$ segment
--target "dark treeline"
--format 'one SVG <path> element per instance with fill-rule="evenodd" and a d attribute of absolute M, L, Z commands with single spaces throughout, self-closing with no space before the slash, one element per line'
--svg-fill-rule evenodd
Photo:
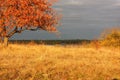
<path fill-rule="evenodd" d="M 67 44 L 76 44 L 89 43 L 92 41 L 90 40 L 10 40 L 10 43 L 14 43 L 23 44 L 21 43 L 26 44 L 32 43 L 39 44 L 46 44 L 51 45 L 60 44 L 64 44 L 62 45 Z"/>

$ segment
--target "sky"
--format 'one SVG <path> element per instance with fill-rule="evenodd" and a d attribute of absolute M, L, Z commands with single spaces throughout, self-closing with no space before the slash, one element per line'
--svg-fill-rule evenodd
<path fill-rule="evenodd" d="M 47 32 L 42 30 L 38 31 L 30 32 L 32 31 L 25 31 L 21 34 L 16 34 L 10 39 L 27 40 L 54 40 L 58 39 L 58 40 L 75 39 L 95 39 L 99 37 L 100 35 L 104 30 L 109 28 L 120 27 L 120 0 L 59 0 L 54 6 L 54 7 L 58 12 L 62 14 L 61 25 L 57 27 L 59 32 L 60 32 L 60 36 L 55 35 L 57 34 Z"/>

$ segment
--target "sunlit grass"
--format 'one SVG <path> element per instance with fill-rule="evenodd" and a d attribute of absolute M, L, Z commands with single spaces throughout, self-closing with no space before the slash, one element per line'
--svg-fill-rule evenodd
<path fill-rule="evenodd" d="M 52 45 L 54 46 L 46 45 L 28 44 L 24 45 L 26 44 L 10 44 L 8 48 L 2 47 L 0 49 L 0 80 L 110 80 L 115 79 L 119 80 L 120 78 L 120 50 L 115 48 L 106 48 L 100 47 L 102 48 L 97 49 L 93 47 L 84 46 L 76 45 L 68 45 L 64 46 L 58 45 Z"/>

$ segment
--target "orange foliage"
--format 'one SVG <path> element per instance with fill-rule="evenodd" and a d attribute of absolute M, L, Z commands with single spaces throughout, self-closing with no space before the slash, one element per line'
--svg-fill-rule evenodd
<path fill-rule="evenodd" d="M 7 37 L 11 37 L 15 33 L 19 33 L 25 30 L 36 30 L 41 29 L 49 31 L 56 31 L 56 26 L 58 23 L 59 18 L 57 13 L 56 12 L 52 7 L 53 3 L 57 1 L 55 0 L 0 0 L 0 36 Z"/>

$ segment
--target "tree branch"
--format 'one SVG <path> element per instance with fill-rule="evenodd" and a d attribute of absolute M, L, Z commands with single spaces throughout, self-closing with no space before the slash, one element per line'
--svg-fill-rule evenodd
<path fill-rule="evenodd" d="M 9 38 L 15 34 L 16 33 L 20 33 L 25 30 L 37 31 L 39 28 L 39 27 L 33 29 L 31 28 L 23 28 L 25 29 L 20 28 L 19 31 L 17 27 L 10 33 L 9 33 L 7 37 L 9 37 Z"/>
<path fill-rule="evenodd" d="M 9 38 L 17 32 L 17 27 L 15 27 L 15 29 L 6 36 L 9 37 Z"/>

